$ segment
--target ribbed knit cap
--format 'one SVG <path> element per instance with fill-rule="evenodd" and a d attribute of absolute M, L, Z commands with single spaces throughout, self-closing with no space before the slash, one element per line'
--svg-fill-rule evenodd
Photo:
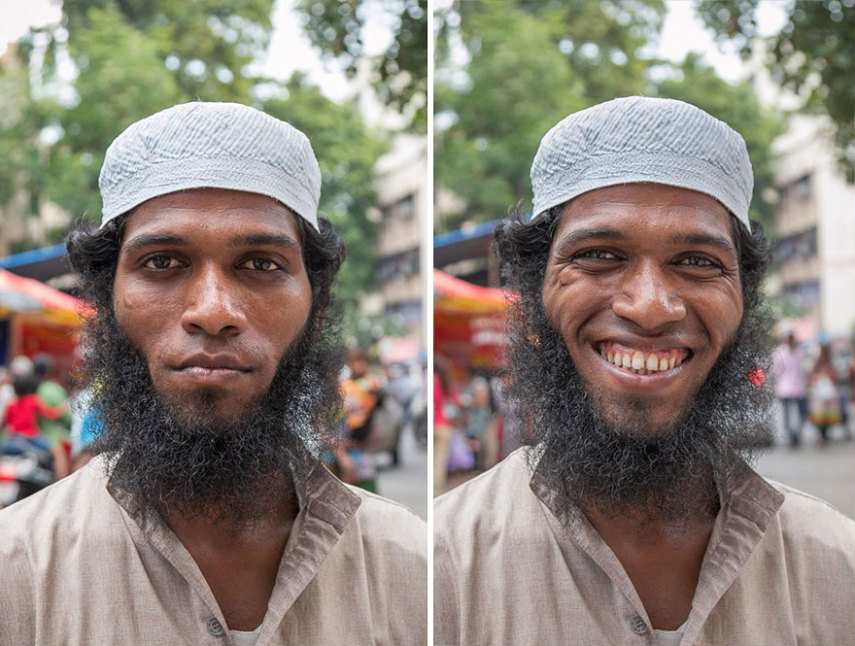
<path fill-rule="evenodd" d="M 151 198 L 182 190 L 197 188 L 220 188 L 262 194 L 280 201 L 317 229 L 317 209 L 320 196 L 321 172 L 307 136 L 289 124 L 248 106 L 231 103 L 192 102 L 168 108 L 133 124 L 118 136 L 108 148 L 99 178 L 99 186 L 103 202 L 102 225 Z"/>
<path fill-rule="evenodd" d="M 593 189 L 627 183 L 648 182 L 680 187 L 705 193 L 718 200 L 750 230 L 748 211 L 753 189 L 753 172 L 743 138 L 725 123 L 692 105 L 678 100 L 634 96 L 611 100 L 568 116 L 551 129 L 542 139 L 531 169 L 534 198 L 533 214 L 535 218 L 552 208 Z"/>

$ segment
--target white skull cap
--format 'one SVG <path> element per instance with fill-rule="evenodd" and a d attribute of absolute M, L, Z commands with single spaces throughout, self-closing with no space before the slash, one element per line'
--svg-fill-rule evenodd
<path fill-rule="evenodd" d="M 750 230 L 748 211 L 753 189 L 753 172 L 743 137 L 728 125 L 695 106 L 678 100 L 633 96 L 612 100 L 569 115 L 548 131 L 541 141 L 531 169 L 534 198 L 533 218 L 590 190 L 627 183 L 646 182 L 675 186 L 702 192 L 718 200 Z"/>
<path fill-rule="evenodd" d="M 262 194 L 278 200 L 318 230 L 317 212 L 321 185 L 320 168 L 307 136 L 289 124 L 248 106 L 233 103 L 191 102 L 160 111 L 131 125 L 116 138 L 108 148 L 99 178 L 99 185 L 103 204 L 101 225 L 152 198 L 181 190 L 200 188 L 220 188 Z"/>

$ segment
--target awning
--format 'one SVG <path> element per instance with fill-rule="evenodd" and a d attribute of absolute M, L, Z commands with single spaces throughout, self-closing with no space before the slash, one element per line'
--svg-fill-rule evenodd
<path fill-rule="evenodd" d="M 80 315 L 84 307 L 83 301 L 59 291 L 39 281 L 16 275 L 0 268 L 0 316 L 12 314 L 20 314 L 37 315 L 51 322 L 69 325 L 80 325 Z"/>

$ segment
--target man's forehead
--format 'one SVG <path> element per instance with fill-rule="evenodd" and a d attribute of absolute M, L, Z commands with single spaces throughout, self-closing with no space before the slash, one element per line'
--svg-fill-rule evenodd
<path fill-rule="evenodd" d="M 277 201 L 266 196 L 249 193 L 216 189 L 198 189 L 164 195 L 146 201 L 129 214 L 124 229 L 123 246 L 141 236 L 147 236 L 151 242 L 172 238 L 174 242 L 188 242 L 199 234 L 218 235 L 233 244 L 273 241 L 278 237 L 299 242 L 300 237 L 296 217 L 291 210 Z"/>
<path fill-rule="evenodd" d="M 657 184 L 630 184 L 598 189 L 588 192 L 569 201 L 561 208 L 554 228 L 553 241 L 570 235 L 616 239 L 628 239 L 643 229 L 647 235 L 654 235 L 663 242 L 678 244 L 698 242 L 703 238 L 720 246 L 734 247 L 730 214 L 724 206 L 711 197 L 695 191 Z M 652 220 L 657 226 L 646 227 Z"/>

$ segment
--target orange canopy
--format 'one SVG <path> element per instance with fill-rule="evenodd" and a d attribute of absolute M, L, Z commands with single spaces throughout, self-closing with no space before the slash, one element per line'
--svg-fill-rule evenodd
<path fill-rule="evenodd" d="M 39 281 L 19 276 L 0 268 L 0 315 L 21 313 L 34 314 L 51 322 L 69 325 L 79 325 L 80 321 L 79 313 L 83 311 L 84 302 L 57 290 Z"/>

